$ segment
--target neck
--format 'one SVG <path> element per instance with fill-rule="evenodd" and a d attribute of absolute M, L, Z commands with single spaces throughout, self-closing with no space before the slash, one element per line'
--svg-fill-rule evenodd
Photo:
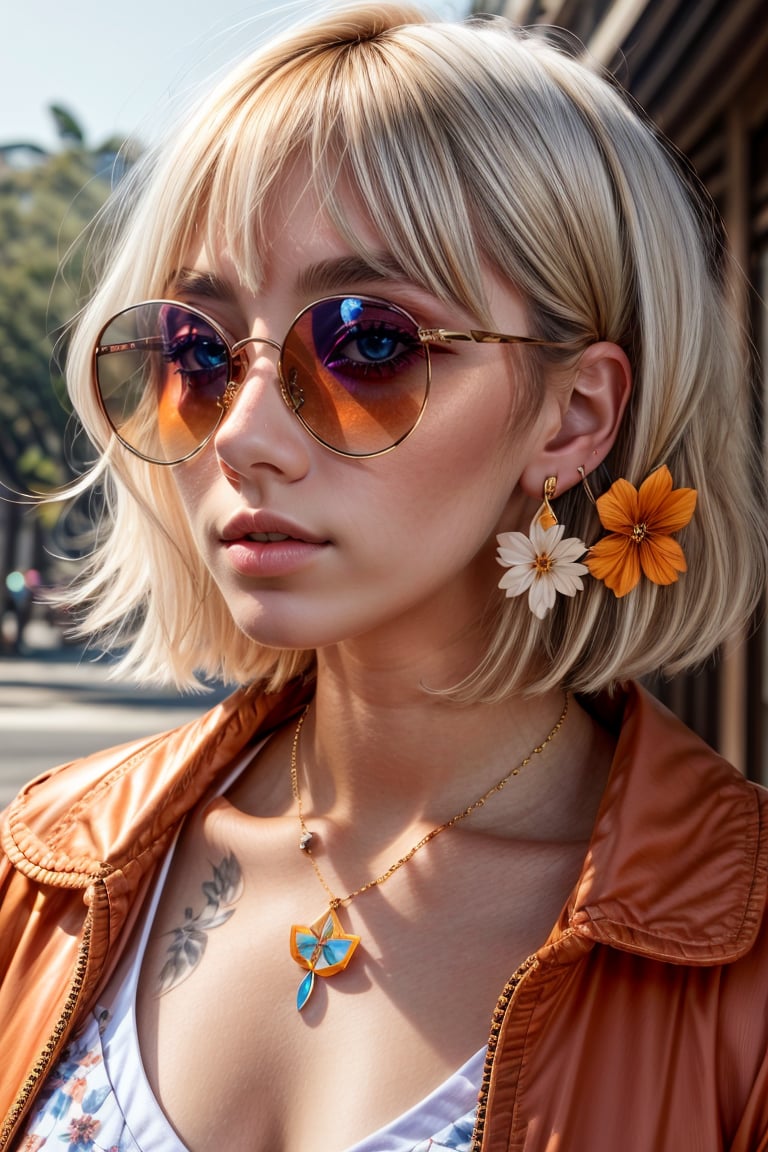
<path fill-rule="evenodd" d="M 439 824 L 470 804 L 519 765 L 545 740 L 563 711 L 564 695 L 560 690 L 530 699 L 512 698 L 497 704 L 459 705 L 402 677 L 398 691 L 390 676 L 381 684 L 369 676 L 363 680 L 340 676 L 321 659 L 316 697 L 300 737 L 298 764 L 306 814 L 328 818 L 340 834 L 379 835 L 384 839 L 410 823 Z M 593 725 L 573 701 L 565 724 L 566 738 L 559 732 L 503 792 L 472 817 L 472 827 L 508 827 L 511 809 L 526 827 L 537 812 L 545 811 L 557 786 L 554 782 L 567 764 L 569 780 L 579 779 L 578 766 L 586 767 L 594 750 Z"/>

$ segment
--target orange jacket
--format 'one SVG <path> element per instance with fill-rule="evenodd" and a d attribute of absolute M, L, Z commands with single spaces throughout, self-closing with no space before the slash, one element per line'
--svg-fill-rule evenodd
<path fill-rule="evenodd" d="M 767 794 L 740 776 L 642 690 L 631 684 L 609 707 L 619 735 L 616 754 L 579 882 L 544 946 L 513 975 L 499 998 L 492 1024 L 474 1146 L 492 1152 L 768 1152 L 768 928 L 764 915 L 768 877 Z M 203 717 L 168 735 L 100 754 L 50 774 L 26 788 L 4 816 L 0 873 L 0 1149 L 10 1149 L 14 1134 L 61 1049 L 114 970 L 152 878 L 180 820 L 248 742 L 295 714 L 310 689 L 294 685 L 277 697 L 238 692 Z"/>

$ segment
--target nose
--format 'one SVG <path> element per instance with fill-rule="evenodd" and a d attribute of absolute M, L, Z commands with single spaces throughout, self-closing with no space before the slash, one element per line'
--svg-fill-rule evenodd
<path fill-rule="evenodd" d="M 248 372 L 248 365 L 244 350 L 250 344 L 263 344 L 275 350 L 279 355 L 283 348 L 274 340 L 264 337 L 251 336 L 236 342 L 230 350 L 234 362 L 236 379 L 232 382 L 234 387 L 228 387 L 221 401 L 227 412 Z M 284 379 L 278 363 L 278 379 L 281 395 L 286 405 L 293 413 L 297 413 L 304 402 L 304 393 L 298 382 L 296 370 L 289 372 L 288 379 Z"/>
<path fill-rule="evenodd" d="M 235 387 L 234 392 L 230 394 L 230 403 L 237 394 L 249 371 L 248 360 L 245 350 L 249 344 L 264 345 L 280 353 L 280 345 L 273 340 L 266 337 L 249 336 L 233 344 L 230 348 L 230 353 L 233 363 L 233 383 Z M 224 406 L 228 409 L 229 405 Z"/>
<path fill-rule="evenodd" d="M 230 346 L 233 363 L 232 379 L 221 400 L 225 415 L 215 436 L 216 451 L 223 464 L 240 475 L 247 475 L 257 466 L 266 465 L 292 476 L 302 475 L 306 467 L 307 437 L 298 421 L 289 415 L 295 413 L 303 401 L 295 381 L 287 385 L 280 379 L 277 362 L 281 346 L 272 339 L 251 335 Z"/>

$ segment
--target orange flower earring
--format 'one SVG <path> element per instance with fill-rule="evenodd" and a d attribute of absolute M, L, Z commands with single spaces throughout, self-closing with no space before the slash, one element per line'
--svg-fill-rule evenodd
<path fill-rule="evenodd" d="M 687 564 L 681 546 L 672 536 L 690 522 L 696 506 L 697 494 L 696 489 L 684 488 L 674 489 L 671 473 L 665 464 L 653 471 L 637 489 L 624 478 L 617 479 L 605 494 L 595 499 L 590 488 L 583 468 L 579 468 L 586 493 L 595 505 L 602 525 L 608 533 L 589 549 L 585 563 L 591 575 L 602 581 L 619 599 L 635 588 L 643 575 L 657 585 L 668 585 L 677 581 L 679 573 L 687 571 Z"/>

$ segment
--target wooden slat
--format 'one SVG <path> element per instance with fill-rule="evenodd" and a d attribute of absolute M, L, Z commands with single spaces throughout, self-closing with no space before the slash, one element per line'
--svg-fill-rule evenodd
<path fill-rule="evenodd" d="M 686 5 L 684 19 L 680 19 L 680 5 L 665 3 L 657 4 L 649 10 L 641 28 L 636 29 L 625 48 L 630 74 L 629 82 L 634 96 L 643 107 L 648 107 L 656 101 L 665 88 L 679 78 L 681 71 L 688 68 L 691 46 L 710 20 L 713 13 L 722 7 L 721 0 L 697 0 L 696 5 Z"/>

